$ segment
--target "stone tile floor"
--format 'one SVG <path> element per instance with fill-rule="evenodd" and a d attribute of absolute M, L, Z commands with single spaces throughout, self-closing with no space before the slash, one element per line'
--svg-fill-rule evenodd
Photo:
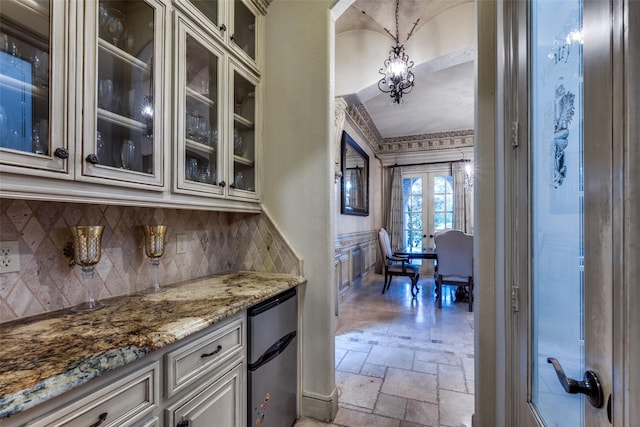
<path fill-rule="evenodd" d="M 350 293 L 340 304 L 335 346 L 336 383 L 339 391 L 339 409 L 335 420 L 330 424 L 303 417 L 296 423 L 296 427 L 336 426 L 347 427 L 456 427 L 471 426 L 471 417 L 474 411 L 474 332 L 473 313 L 469 313 L 467 303 L 455 303 L 453 293 L 455 288 L 444 287 L 445 297 L 442 310 L 435 308 L 433 279 L 423 278 L 420 282 L 420 294 L 412 300 L 409 281 L 395 277 L 389 291 L 381 295 L 383 276 L 371 273 L 353 287 Z"/>

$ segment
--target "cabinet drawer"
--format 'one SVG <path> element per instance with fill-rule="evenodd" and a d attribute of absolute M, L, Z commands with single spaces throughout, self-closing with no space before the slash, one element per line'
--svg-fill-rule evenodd
<path fill-rule="evenodd" d="M 165 356 L 166 368 L 166 389 L 167 397 L 170 397 L 198 379 L 204 374 L 210 373 L 234 356 L 241 354 L 244 343 L 244 320 L 241 318 L 225 326 L 219 327 L 211 333 L 176 350 L 169 353 Z"/>
<path fill-rule="evenodd" d="M 158 378 L 159 374 L 159 363 L 157 362 L 121 379 L 55 412 L 37 420 L 29 425 L 35 427 L 44 427 L 63 426 L 67 427 L 78 426 L 99 425 L 103 427 L 117 427 L 133 425 L 154 408 L 158 406 L 159 396 Z"/>

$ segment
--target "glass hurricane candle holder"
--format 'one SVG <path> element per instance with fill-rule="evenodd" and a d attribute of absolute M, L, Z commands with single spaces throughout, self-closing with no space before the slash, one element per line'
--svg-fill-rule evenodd
<path fill-rule="evenodd" d="M 83 285 L 87 293 L 87 301 L 72 307 L 72 312 L 83 312 L 96 310 L 105 307 L 103 303 L 95 299 L 93 293 L 91 285 L 91 281 L 94 277 L 94 266 L 100 261 L 101 255 L 101 240 L 104 226 L 77 226 L 71 228 L 74 240 L 74 260 L 76 264 L 81 266 L 83 281 Z"/>
<path fill-rule="evenodd" d="M 163 291 L 159 284 L 158 275 L 158 271 L 160 260 L 164 253 L 166 244 L 165 237 L 167 229 L 167 225 L 144 225 L 145 241 L 145 253 L 148 258 L 149 256 L 151 277 L 151 286 L 145 289 L 142 293 L 158 293 Z"/>

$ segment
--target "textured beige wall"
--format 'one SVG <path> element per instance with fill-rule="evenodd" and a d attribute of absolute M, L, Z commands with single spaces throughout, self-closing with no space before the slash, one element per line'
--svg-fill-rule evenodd
<path fill-rule="evenodd" d="M 335 235 L 334 224 L 333 90 L 333 28 L 328 11 L 334 0 L 276 0 L 270 5 L 266 20 L 266 59 L 264 99 L 267 106 L 264 116 L 264 158 L 269 167 L 265 169 L 265 177 L 264 204 L 271 217 L 304 260 L 304 275 L 308 282 L 300 297 L 303 308 L 302 320 L 301 413 L 324 420 L 333 417 L 337 408 L 337 391 L 335 386 L 333 325 L 336 296 L 333 261 Z"/>
<path fill-rule="evenodd" d="M 20 250 L 20 272 L 0 274 L 0 322 L 64 308 L 84 301 L 85 297 L 79 266 L 70 266 L 71 259 L 65 255 L 65 247 L 71 248 L 72 237 L 69 227 L 77 225 L 103 225 L 102 254 L 93 283 L 96 295 L 100 299 L 137 292 L 149 285 L 149 262 L 144 253 L 144 241 L 143 224 L 168 224 L 167 246 L 159 268 L 160 284 L 169 284 L 203 276 L 235 270 L 249 270 L 298 274 L 298 260 L 265 214 L 246 214 L 170 209 L 148 208 L 0 199 L 0 241 L 18 241 Z M 176 234 L 184 234 L 188 242 L 186 254 L 176 254 Z"/>

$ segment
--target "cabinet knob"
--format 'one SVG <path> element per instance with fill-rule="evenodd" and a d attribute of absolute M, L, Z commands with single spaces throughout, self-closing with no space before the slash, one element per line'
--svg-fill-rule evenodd
<path fill-rule="evenodd" d="M 222 187 L 225 187 L 226 185 L 225 181 L 222 181 L 218 184 Z"/>
<path fill-rule="evenodd" d="M 235 42 L 235 34 L 234 34 L 230 36 L 230 40 Z"/>
<path fill-rule="evenodd" d="M 220 31 L 224 32 L 228 29 L 227 28 L 225 24 L 221 24 L 219 28 L 220 30 Z"/>
<path fill-rule="evenodd" d="M 94 154 L 89 154 L 86 158 L 87 162 L 91 163 L 92 164 L 99 164 L 99 160 L 97 156 Z"/>
<path fill-rule="evenodd" d="M 54 155 L 59 158 L 62 159 L 66 159 L 69 157 L 69 153 L 68 152 L 65 148 L 59 147 L 54 151 Z"/>
<path fill-rule="evenodd" d="M 236 187 L 235 183 L 231 183 L 230 186 L 230 188 L 236 188 Z"/>

